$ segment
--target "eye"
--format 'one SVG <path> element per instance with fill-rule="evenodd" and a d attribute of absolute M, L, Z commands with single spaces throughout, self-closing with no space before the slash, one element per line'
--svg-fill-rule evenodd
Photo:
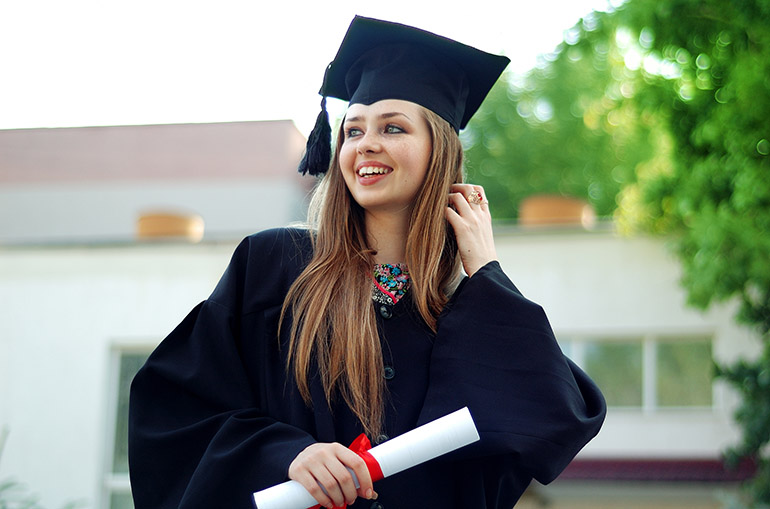
<path fill-rule="evenodd" d="M 394 134 L 403 133 L 406 131 L 400 127 L 396 125 L 392 124 L 388 124 L 385 128 L 385 133 L 390 134 Z"/>
<path fill-rule="evenodd" d="M 353 137 L 360 136 L 363 132 L 360 128 L 356 127 L 350 127 L 345 130 L 345 135 L 346 139 L 352 138 Z"/>

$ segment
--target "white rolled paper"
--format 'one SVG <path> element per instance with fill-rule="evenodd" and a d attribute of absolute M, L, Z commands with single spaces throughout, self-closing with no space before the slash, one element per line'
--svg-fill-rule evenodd
<path fill-rule="evenodd" d="M 467 407 L 428 423 L 370 449 L 370 454 L 377 460 L 385 478 L 392 475 L 479 440 L 479 436 L 469 411 Z"/>
<path fill-rule="evenodd" d="M 421 426 L 370 449 L 369 453 L 377 460 L 385 478 L 389 476 L 415 466 L 479 440 L 479 436 L 469 411 L 466 407 Z M 257 509 L 306 509 L 317 505 L 316 501 L 298 482 L 291 480 L 255 493 L 253 497 Z"/>

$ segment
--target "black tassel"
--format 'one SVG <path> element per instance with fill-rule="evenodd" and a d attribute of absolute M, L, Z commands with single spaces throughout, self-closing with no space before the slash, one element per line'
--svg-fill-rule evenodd
<path fill-rule="evenodd" d="M 298 171 L 303 175 L 308 173 L 313 176 L 322 175 L 327 171 L 331 160 L 331 127 L 329 123 L 328 114 L 326 110 L 326 97 L 324 96 L 321 102 L 321 111 L 317 117 L 315 125 L 308 138 L 305 153 L 302 160 L 299 165 Z"/>

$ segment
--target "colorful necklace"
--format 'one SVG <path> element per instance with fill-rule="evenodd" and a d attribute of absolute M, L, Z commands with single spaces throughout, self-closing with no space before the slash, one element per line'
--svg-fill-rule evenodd
<path fill-rule="evenodd" d="M 397 264 L 389 264 L 374 264 L 373 276 L 372 299 L 380 303 L 393 305 L 399 301 L 405 294 L 409 288 L 410 284 L 409 272 L 405 264 L 401 263 Z"/>

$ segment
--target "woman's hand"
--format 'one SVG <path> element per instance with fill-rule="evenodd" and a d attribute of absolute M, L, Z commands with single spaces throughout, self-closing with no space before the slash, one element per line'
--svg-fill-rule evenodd
<path fill-rule="evenodd" d="M 449 205 L 446 210 L 446 216 L 455 233 L 459 251 L 465 272 L 470 276 L 489 262 L 497 259 L 492 230 L 491 217 L 483 187 L 469 184 L 453 184 L 449 196 Z"/>
<path fill-rule="evenodd" d="M 373 489 L 373 483 L 364 460 L 354 452 L 338 443 L 315 443 L 304 449 L 290 464 L 288 472 L 289 478 L 299 482 L 324 508 L 340 507 L 346 504 L 352 504 L 358 496 L 368 499 L 378 498 Z M 360 487 L 356 489 L 353 477 L 348 468 L 352 470 L 358 480 Z"/>

